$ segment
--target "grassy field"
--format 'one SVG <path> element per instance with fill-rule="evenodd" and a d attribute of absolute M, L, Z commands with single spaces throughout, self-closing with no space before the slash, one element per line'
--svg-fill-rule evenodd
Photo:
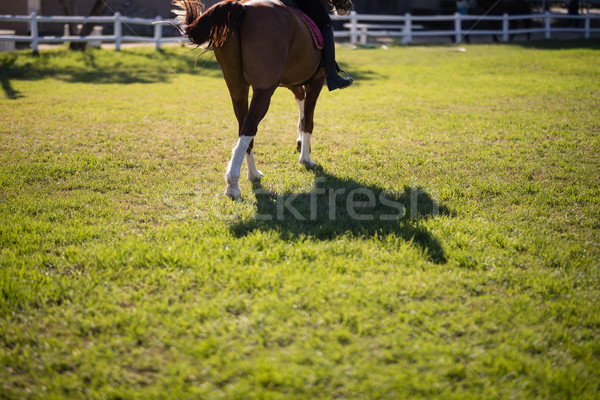
<path fill-rule="evenodd" d="M 600 41 L 535 43 L 528 45 L 469 45 L 461 49 L 438 46 L 379 49 L 340 50 L 337 57 L 357 81 L 349 90 L 321 94 L 311 157 L 320 165 L 312 171 L 298 166 L 295 148 L 297 108 L 291 93 L 279 90 L 258 134 L 255 149 L 259 169 L 266 173 L 261 186 L 242 183 L 243 202 L 223 198 L 225 167 L 236 141 L 236 125 L 221 72 L 211 55 L 174 46 L 161 53 L 149 49 L 97 50 L 74 54 L 63 50 L 43 51 L 38 58 L 26 53 L 0 54 L 0 289 L 0 399 L 69 399 L 330 399 L 598 399 L 600 390 Z"/>

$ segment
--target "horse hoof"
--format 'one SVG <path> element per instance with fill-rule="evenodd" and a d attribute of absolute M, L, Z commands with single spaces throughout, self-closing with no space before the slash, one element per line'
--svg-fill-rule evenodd
<path fill-rule="evenodd" d="M 248 180 L 252 182 L 259 182 L 264 176 L 264 174 L 260 171 L 257 170 L 254 174 L 248 174 Z"/>
<path fill-rule="evenodd" d="M 315 168 L 316 164 L 316 163 L 309 159 L 310 160 L 301 160 L 300 163 L 302 165 L 306 168 L 308 169 L 312 169 Z"/>
<path fill-rule="evenodd" d="M 233 200 L 240 200 L 241 198 L 241 192 L 239 189 L 235 189 L 231 188 L 228 187 L 224 193 L 224 195 L 228 197 Z"/>
<path fill-rule="evenodd" d="M 234 202 L 240 202 L 240 204 L 243 200 L 241 194 L 237 196 L 230 195 L 226 195 L 227 198 Z"/>

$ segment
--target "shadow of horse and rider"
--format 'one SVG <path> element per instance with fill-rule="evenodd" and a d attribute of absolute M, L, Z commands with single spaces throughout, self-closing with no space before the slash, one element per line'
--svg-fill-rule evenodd
<path fill-rule="evenodd" d="M 380 238 L 392 235 L 409 243 L 420 250 L 429 261 L 436 263 L 446 263 L 446 257 L 441 243 L 426 227 L 426 220 L 440 216 L 452 216 L 453 214 L 446 206 L 439 204 L 436 197 L 423 188 L 406 185 L 398 190 L 389 190 L 374 184 L 366 184 L 352 178 L 344 178 L 333 175 L 318 165 L 309 171 L 314 175 L 313 187 L 307 191 L 288 191 L 281 193 L 266 188 L 259 182 L 253 182 L 253 193 L 256 203 L 256 213 L 253 218 L 231 222 L 230 230 L 235 237 L 244 237 L 256 231 L 274 231 L 284 240 L 292 240 L 302 237 L 308 237 L 314 240 L 333 240 L 345 236 L 357 238 Z"/>

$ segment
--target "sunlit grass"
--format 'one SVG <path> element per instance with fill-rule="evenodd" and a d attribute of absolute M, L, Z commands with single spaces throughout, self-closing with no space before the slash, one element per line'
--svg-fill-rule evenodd
<path fill-rule="evenodd" d="M 540 43 L 530 47 L 473 45 L 458 53 L 442 46 L 338 51 L 338 59 L 357 80 L 353 88 L 320 96 L 311 156 L 320 166 L 311 172 L 299 167 L 295 150 L 297 108 L 290 92 L 278 90 L 257 137 L 255 149 L 259 169 L 265 173 L 261 189 L 242 182 L 243 203 L 223 199 L 225 167 L 236 141 L 236 126 L 224 80 L 213 58 L 176 46 L 161 53 L 148 49 L 75 53 L 49 51 L 37 56 L 0 54 L 0 247 L 0 393 L 2 398 L 561 398 L 596 399 L 600 390 L 599 172 L 600 86 L 599 42 L 563 42 L 564 50 Z M 374 220 L 356 220 L 347 207 L 349 194 L 357 190 L 387 197 L 406 208 L 401 219 L 390 222 L 380 217 L 395 210 L 378 202 L 356 209 Z M 303 218 L 280 208 L 287 200 Z M 333 189 L 342 192 L 332 203 L 328 197 Z"/>

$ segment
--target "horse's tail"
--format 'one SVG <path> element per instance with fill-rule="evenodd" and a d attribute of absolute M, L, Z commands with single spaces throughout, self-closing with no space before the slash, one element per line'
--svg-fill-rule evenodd
<path fill-rule="evenodd" d="M 189 38 L 191 42 L 199 46 L 205 43 L 207 44 L 206 50 L 213 50 L 222 46 L 232 32 L 239 30 L 245 15 L 245 6 L 238 0 L 225 0 L 218 3 L 206 10 L 204 4 L 199 0 L 174 0 L 173 4 L 179 7 L 179 10 L 172 10 L 178 17 L 182 33 Z"/>

